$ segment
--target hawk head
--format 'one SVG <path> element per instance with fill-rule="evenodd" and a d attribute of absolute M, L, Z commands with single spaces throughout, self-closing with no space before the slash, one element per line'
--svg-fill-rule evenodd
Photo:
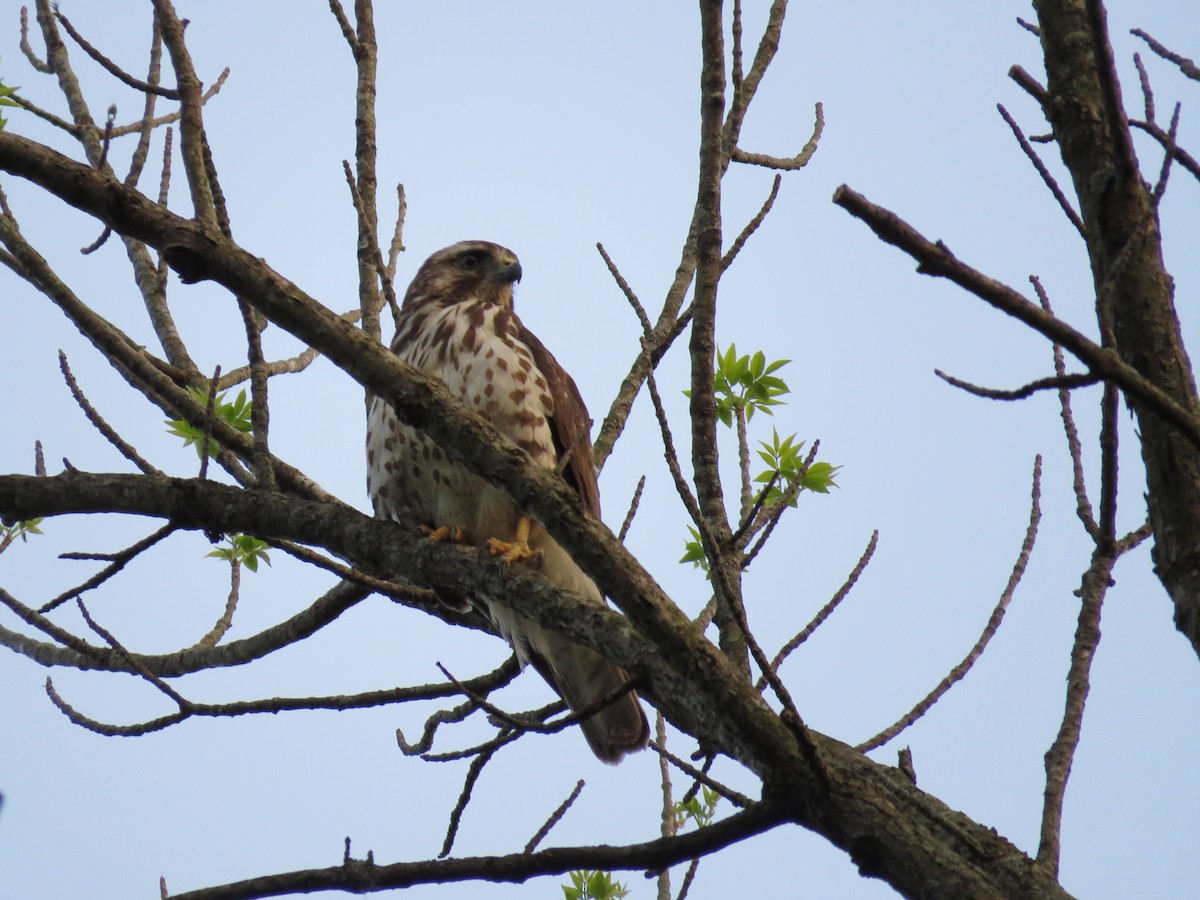
<path fill-rule="evenodd" d="M 463 241 L 434 253 L 422 265 L 405 295 L 404 304 L 437 302 L 456 303 L 467 297 L 511 310 L 513 302 L 513 283 L 520 280 L 522 273 L 520 263 L 513 252 L 497 244 L 484 241 Z"/>

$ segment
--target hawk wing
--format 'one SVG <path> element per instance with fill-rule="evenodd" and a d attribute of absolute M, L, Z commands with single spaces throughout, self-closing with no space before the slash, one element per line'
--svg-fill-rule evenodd
<path fill-rule="evenodd" d="M 536 367 L 547 384 L 548 391 L 554 402 L 554 413 L 547 418 L 560 466 L 565 454 L 570 454 L 570 458 L 562 472 L 564 479 L 581 498 L 586 506 L 598 520 L 601 515 L 598 481 L 590 433 L 591 421 L 580 393 L 574 381 L 537 337 L 521 323 L 518 337 L 529 349 Z"/>

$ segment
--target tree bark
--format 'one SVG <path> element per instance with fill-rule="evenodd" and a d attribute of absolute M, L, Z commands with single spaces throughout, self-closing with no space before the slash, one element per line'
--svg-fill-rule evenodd
<path fill-rule="evenodd" d="M 1183 343 L 1173 299 L 1173 282 L 1164 265 L 1155 194 L 1140 174 L 1108 39 L 1105 9 L 1099 0 L 1035 0 L 1048 79 L 1048 96 L 1044 107 L 1078 195 L 1097 298 L 1097 311 L 1103 343 L 1184 407 L 1193 411 L 1200 406 L 1190 361 Z M 1200 655 L 1200 453 L 1170 424 L 1127 393 L 1126 401 L 1138 420 L 1147 481 L 1147 498 L 1154 539 L 1153 556 L 1156 573 L 1174 602 L 1176 625 Z"/>

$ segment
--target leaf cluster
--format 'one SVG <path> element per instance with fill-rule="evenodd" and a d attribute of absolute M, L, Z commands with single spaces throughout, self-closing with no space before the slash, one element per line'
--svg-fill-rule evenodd
<path fill-rule="evenodd" d="M 578 870 L 570 872 L 571 886 L 561 885 L 566 900 L 617 900 L 627 897 L 629 892 L 626 886 L 613 880 L 611 873 L 602 871 Z"/>
<path fill-rule="evenodd" d="M 215 395 L 213 406 L 213 414 L 223 420 L 231 427 L 242 433 L 252 432 L 251 411 L 251 404 L 245 390 L 241 390 L 232 402 L 225 402 L 226 391 Z M 194 446 L 198 455 L 202 458 L 206 450 L 210 457 L 218 455 L 221 447 L 210 436 L 206 439 L 204 431 L 184 419 L 169 419 L 164 422 L 168 426 L 168 432 L 184 439 L 184 446 Z M 196 388 L 188 388 L 191 394 L 202 407 L 207 408 L 209 394 Z"/>
<path fill-rule="evenodd" d="M 205 556 L 219 558 L 234 564 L 244 565 L 250 572 L 257 572 L 260 561 L 271 565 L 267 551 L 270 547 L 267 543 L 249 535 L 239 534 L 227 536 L 228 546 L 219 548 L 210 552 Z"/>
<path fill-rule="evenodd" d="M 675 824 L 677 830 L 683 828 L 689 820 L 694 823 L 697 828 L 704 828 L 712 823 L 721 796 L 714 790 L 706 786 L 701 786 L 701 792 L 687 799 L 674 804 Z"/>
<path fill-rule="evenodd" d="M 732 428 L 736 412 L 740 409 L 748 422 L 757 410 L 773 416 L 771 407 L 784 403 L 780 398 L 790 392 L 784 379 L 772 374 L 788 364 L 791 360 L 776 360 L 768 363 L 762 350 L 750 355 L 737 356 L 736 344 L 731 343 L 724 353 L 718 353 L 714 375 L 714 388 L 718 416 L 724 425 Z M 690 396 L 690 391 L 684 391 L 685 395 Z"/>
<path fill-rule="evenodd" d="M 0 553 L 18 538 L 23 542 L 27 542 L 27 536 L 31 534 L 38 535 L 44 534 L 39 527 L 44 518 L 40 517 L 23 521 L 19 521 L 10 526 L 0 525 Z"/>
<path fill-rule="evenodd" d="M 10 98 L 19 88 L 6 86 L 0 80 L 0 107 L 16 107 L 19 105 Z M 7 119 L 0 115 L 0 130 L 3 130 L 7 124 Z"/>

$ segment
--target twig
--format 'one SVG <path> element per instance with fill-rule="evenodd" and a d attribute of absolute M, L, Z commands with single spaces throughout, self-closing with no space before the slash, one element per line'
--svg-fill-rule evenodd
<path fill-rule="evenodd" d="M 142 665 L 113 635 L 93 620 L 81 597 L 75 597 L 76 604 L 86 624 L 99 636 L 128 664 L 131 669 L 177 704 L 181 713 L 189 712 L 192 704 L 172 688 L 161 678 Z"/>
<path fill-rule="evenodd" d="M 1082 600 L 1068 674 L 1064 715 L 1057 736 L 1045 756 L 1046 785 L 1037 862 L 1046 866 L 1056 875 L 1059 867 L 1062 805 L 1075 751 L 1078 745 L 1085 706 L 1090 687 L 1090 669 L 1101 637 L 1100 624 L 1102 607 L 1116 559 L 1107 547 L 1101 551 L 1103 542 L 1098 542 L 1088 569 L 1084 574 L 1080 594 Z"/>
<path fill-rule="evenodd" d="M 202 116 L 201 86 L 185 43 L 184 28 L 171 4 L 165 0 L 154 0 L 156 18 L 165 44 L 168 48 L 176 78 L 178 97 L 181 106 L 180 129 L 183 161 L 196 219 L 206 227 L 228 233 L 227 222 L 218 212 L 218 189 L 213 178 Z"/>
<path fill-rule="evenodd" d="M 230 559 L 231 585 L 223 613 L 207 634 L 198 640 L 194 646 L 198 648 L 208 648 L 215 647 L 231 626 L 233 618 L 239 598 L 241 564 L 237 558 Z"/>
<path fill-rule="evenodd" d="M 1073 487 L 1076 497 L 1076 508 L 1077 514 L 1087 533 L 1094 538 L 1098 535 L 1098 528 L 1087 492 L 1081 442 L 1072 411 L 1070 390 L 1061 386 L 1059 393 L 1061 414 L 1073 468 Z M 1048 313 L 1053 315 L 1051 304 L 1047 293 L 1037 276 L 1030 276 L 1030 280 L 1042 307 Z M 1065 378 L 1065 364 L 1061 346 L 1056 343 L 1053 345 L 1053 357 L 1056 376 Z"/>
<path fill-rule="evenodd" d="M 217 365 L 210 380 L 204 416 L 204 426 L 202 438 L 202 447 L 199 479 L 203 481 L 207 476 L 207 467 L 210 454 L 211 431 L 214 418 L 215 401 L 221 369 L 220 365 Z"/>
<path fill-rule="evenodd" d="M 1151 135 L 1164 149 L 1171 153 L 1175 161 L 1184 167 L 1192 175 L 1200 181 L 1200 162 L 1188 152 L 1177 146 L 1172 147 L 1168 133 L 1156 124 L 1137 120 L 1130 120 L 1129 124 Z"/>
<path fill-rule="evenodd" d="M 927 712 L 955 683 L 962 679 L 979 658 L 999 627 L 1017 586 L 1024 574 L 1036 537 L 1041 515 L 1040 500 L 1041 456 L 1037 455 L 1034 466 L 1030 521 L 1018 557 L 1006 586 L 981 636 L 964 659 L 922 700 L 898 721 L 855 748 L 864 753 L 883 745 L 899 734 Z"/>
<path fill-rule="evenodd" d="M 879 532 L 875 529 L 864 552 L 841 587 L 805 627 L 782 647 L 770 663 L 771 670 L 776 672 L 789 655 L 810 637 L 815 631 L 832 613 L 848 595 L 872 558 L 878 543 Z M 761 691 L 767 686 L 766 676 L 760 676 L 755 688 Z"/>
<path fill-rule="evenodd" d="M 706 551 L 711 551 L 715 545 L 706 521 L 702 515 L 698 503 L 682 473 L 668 419 L 658 391 L 653 369 L 646 371 L 645 381 L 659 426 L 664 450 L 664 457 L 680 498 L 705 542 Z"/>
<path fill-rule="evenodd" d="M 694 881 L 700 860 L 700 857 L 695 857 L 690 862 L 683 879 L 679 893 L 675 900 L 686 900 L 690 887 Z"/>
<path fill-rule="evenodd" d="M 717 781 L 667 750 L 665 746 L 655 741 L 650 741 L 648 746 L 666 760 L 691 778 L 716 792 L 739 808 L 745 808 L 753 805 L 753 801 L 748 797 L 733 789 Z"/>
<path fill-rule="evenodd" d="M 45 614 L 52 611 L 68 600 L 77 598 L 86 591 L 94 589 L 120 572 L 130 561 L 174 532 L 177 528 L 172 524 L 167 524 L 141 540 L 119 552 L 101 557 L 90 555 L 86 558 L 105 558 L 112 560 L 110 564 L 81 584 L 62 593 L 39 608 L 38 613 Z M 82 554 L 62 554 L 60 558 L 69 559 L 85 558 Z"/>
<path fill-rule="evenodd" d="M 942 242 L 930 242 L 896 214 L 880 207 L 843 185 L 835 193 L 833 201 L 867 224 L 880 238 L 907 253 L 919 262 L 919 273 L 948 279 L 1003 312 L 1017 319 L 1073 353 L 1094 373 L 1117 385 L 1129 395 L 1174 425 L 1184 437 L 1196 447 L 1200 447 L 1200 418 L 1128 364 L 1110 347 L 1099 346 L 1068 324 L 1047 313 L 1011 288 L 988 277 L 958 260 Z"/>
<path fill-rule="evenodd" d="M 556 721 L 547 723 L 534 721 L 528 717 L 512 715 L 490 703 L 486 699 L 471 692 L 469 688 L 456 680 L 440 662 L 436 666 L 450 682 L 461 687 L 463 694 L 502 724 L 515 731 L 548 734 L 556 733 L 587 719 L 599 711 L 606 708 L 634 689 L 635 685 L 632 681 L 628 681 L 614 691 Z"/>
<path fill-rule="evenodd" d="M 1040 391 L 1049 390 L 1068 391 L 1072 389 L 1094 385 L 1102 380 L 1100 376 L 1088 373 L 1077 373 L 1057 375 L 1034 380 L 1019 388 L 1009 390 L 984 388 L 951 376 L 939 369 L 935 369 L 935 375 L 952 385 L 976 396 L 988 399 L 1011 401 L 1025 399 Z"/>
<path fill-rule="evenodd" d="M 824 127 L 823 106 L 819 101 L 815 106 L 814 128 L 810 138 L 795 156 L 784 158 L 764 154 L 747 152 L 738 147 L 734 148 L 731 155 L 733 161 L 745 164 L 756 165 L 779 170 L 793 171 L 805 167 L 811 159 L 816 150 Z"/>
<path fill-rule="evenodd" d="M 532 853 L 554 826 L 558 823 L 580 795 L 585 785 L 584 781 L 580 778 L 571 793 L 555 810 L 524 847 L 523 853 Z"/>
<path fill-rule="evenodd" d="M 752 526 L 758 518 L 770 493 L 777 483 L 780 476 L 779 469 L 772 472 L 769 478 L 754 500 L 748 511 L 744 513 L 743 518 L 737 531 L 733 533 L 731 543 L 735 546 L 742 546 L 748 535 Z"/>
<path fill-rule="evenodd" d="M 161 474 L 159 470 L 141 457 L 133 447 L 122 439 L 92 406 L 79 387 L 71 371 L 65 353 L 59 350 L 60 369 L 73 398 L 80 407 L 89 421 L 121 454 L 145 474 Z"/>
<path fill-rule="evenodd" d="M 239 296 L 238 307 L 243 319 L 246 334 L 248 362 L 251 374 L 251 415 L 253 446 L 253 466 L 258 486 L 267 490 L 275 490 L 276 484 L 268 443 L 269 416 L 268 383 L 263 353 L 259 315 L 247 301 Z"/>
<path fill-rule="evenodd" d="M 1177 65 L 1182 73 L 1190 79 L 1200 81 L 1200 66 L 1196 65 L 1194 61 L 1171 51 L 1152 37 L 1142 29 L 1132 29 L 1130 33 L 1144 40 L 1157 55 Z"/>
<path fill-rule="evenodd" d="M 1057 182 L 1025 137 L 1020 127 L 1002 104 L 997 104 L 997 108 L 1000 114 L 1012 131 L 1022 150 L 1033 165 L 1069 220 L 1082 237 L 1086 238 L 1083 222 L 1059 186 Z"/>
<path fill-rule="evenodd" d="M 22 5 L 20 12 L 20 40 L 19 47 L 35 70 L 44 74 L 50 74 L 54 71 L 49 64 L 38 57 L 29 42 L 28 35 L 28 9 Z"/>
<path fill-rule="evenodd" d="M 644 338 L 649 338 L 653 330 L 648 317 L 642 304 L 602 244 L 598 242 L 595 246 L 603 259 L 611 275 L 634 311 L 642 327 Z"/>
<path fill-rule="evenodd" d="M 820 447 L 820 440 L 815 440 L 807 456 L 787 486 L 770 506 L 763 506 L 756 522 L 746 529 L 739 545 L 742 545 L 758 534 L 758 539 L 752 547 L 743 555 L 741 564 L 743 569 L 748 568 L 766 544 L 782 516 L 797 495 L 810 468 L 815 459 Z"/>
<path fill-rule="evenodd" d="M 148 123 L 143 120 L 139 120 L 114 128 L 113 133 L 114 138 L 134 133 L 138 133 L 147 126 L 152 129 L 177 122 L 183 117 L 182 109 L 150 119 Z M 203 107 L 213 97 L 219 93 L 230 75 L 230 70 L 227 66 L 219 75 L 215 82 L 200 95 L 200 103 Z"/>
<path fill-rule="evenodd" d="M 369 212 L 364 198 L 355 179 L 353 171 L 348 161 L 343 159 L 343 165 L 346 181 L 351 193 L 352 201 L 358 217 L 361 235 L 369 235 L 370 246 L 365 251 L 370 257 L 376 273 L 382 286 L 383 293 L 395 320 L 399 319 L 399 305 L 388 266 L 384 261 L 381 250 L 372 232 L 366 232 L 369 225 Z M 365 326 L 368 317 L 366 310 L 360 310 Z"/>
<path fill-rule="evenodd" d="M 459 799 L 451 812 L 447 830 L 442 849 L 438 855 L 439 860 L 448 856 L 452 848 L 461 821 L 462 815 L 470 801 L 473 789 L 486 765 L 499 749 L 499 747 L 493 747 L 478 754 L 472 761 L 469 767 Z"/>
<path fill-rule="evenodd" d="M 759 228 L 771 210 L 778 195 L 782 180 L 782 176 L 777 173 L 774 178 L 770 193 L 760 209 L 739 234 L 722 258 L 722 269 L 727 270 L 732 264 L 748 240 Z"/>
<path fill-rule="evenodd" d="M 117 79 L 135 90 L 177 101 L 180 95 L 177 91 L 142 81 L 124 71 L 82 37 L 66 17 L 56 8 L 53 15 L 86 54 Z"/>
<path fill-rule="evenodd" d="M 642 475 L 639 480 L 632 498 L 630 504 L 628 511 L 618 534 L 618 540 L 623 543 L 627 535 L 637 511 L 646 481 L 646 476 Z"/>
<path fill-rule="evenodd" d="M 1024 69 L 1018 65 L 1013 65 L 1008 72 L 1009 77 L 1036 100 L 1043 108 L 1049 101 L 1049 93 L 1046 88 Z"/>
<path fill-rule="evenodd" d="M 678 829 L 670 773 L 670 763 L 666 756 L 659 754 L 659 767 L 662 801 L 660 820 L 660 833 L 663 838 L 673 837 Z M 655 720 L 655 744 L 665 748 L 667 739 L 666 723 L 661 711 L 656 711 Z M 664 869 L 658 874 L 658 900 L 670 900 L 670 870 Z"/>
<path fill-rule="evenodd" d="M 377 578 L 352 567 L 341 564 L 305 546 L 284 540 L 271 539 L 266 542 L 298 559 L 333 573 L 346 581 L 362 585 L 391 599 L 400 601 L 407 605 L 427 608 L 440 602 L 435 591 L 415 585 Z"/>
<path fill-rule="evenodd" d="M 434 738 L 440 725 L 461 722 L 480 709 L 479 705 L 469 700 L 449 710 L 439 710 L 427 718 L 421 738 L 414 743 L 409 743 L 399 728 L 396 732 L 397 744 L 406 756 L 421 755 L 426 754 L 431 749 Z M 514 654 L 492 672 L 467 682 L 475 693 L 488 693 L 510 683 L 520 672 L 520 666 Z M 455 694 L 462 693 L 457 686 L 452 686 Z"/>

